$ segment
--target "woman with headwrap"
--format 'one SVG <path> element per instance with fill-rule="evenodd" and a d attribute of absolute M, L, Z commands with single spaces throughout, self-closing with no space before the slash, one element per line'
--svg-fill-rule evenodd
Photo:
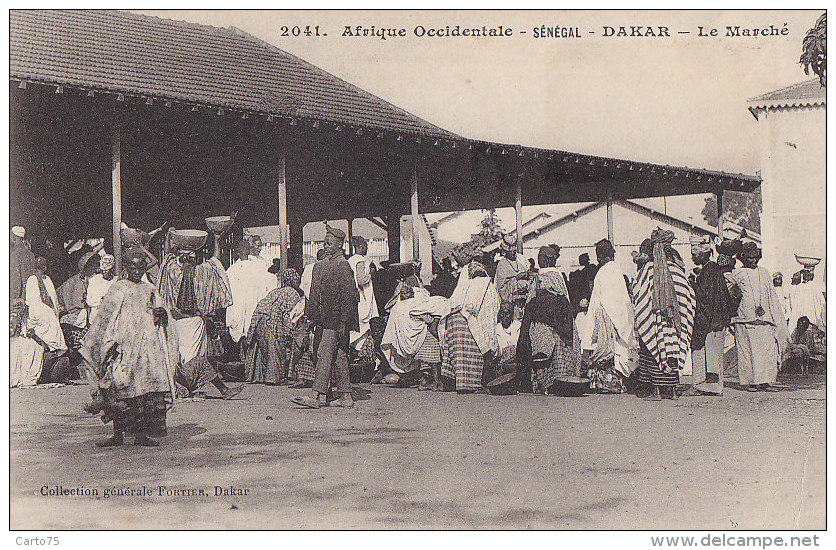
<path fill-rule="evenodd" d="M 695 305 L 694 293 L 688 281 L 684 265 L 679 254 L 674 251 L 671 245 L 674 239 L 674 233 L 658 228 L 651 233 L 652 258 L 639 272 L 632 292 L 635 305 L 635 322 L 640 342 L 639 355 L 639 382 L 652 385 L 652 395 L 648 398 L 657 400 L 663 397 L 673 399 L 677 397 L 676 387 L 679 382 L 679 371 L 683 369 L 690 349 Z"/>
<path fill-rule="evenodd" d="M 539 270 L 532 281 L 521 325 L 517 353 L 519 364 L 517 383 L 521 390 L 527 389 L 529 377 L 533 393 L 555 392 L 558 380 L 575 381 L 581 377 L 581 347 L 578 332 L 574 322 L 574 308 L 570 302 L 564 278 L 555 265 L 560 253 L 551 246 L 543 246 L 538 253 Z"/>
<path fill-rule="evenodd" d="M 456 391 L 460 393 L 472 393 L 482 387 L 482 377 L 484 366 L 484 356 L 491 351 L 495 354 L 499 351 L 495 330 L 500 301 L 498 293 L 483 265 L 477 262 L 471 262 L 461 273 L 457 287 L 449 301 L 450 313 L 444 317 L 439 327 L 442 359 L 441 375 L 455 382 Z"/>
<path fill-rule="evenodd" d="M 247 336 L 246 381 L 270 384 L 279 384 L 287 380 L 287 363 L 292 324 L 291 313 L 296 306 L 304 300 L 304 294 L 300 286 L 300 277 L 295 269 L 287 268 L 279 273 L 280 287 L 270 291 L 266 297 L 259 301 L 254 311 Z M 275 264 L 267 270 L 272 273 L 278 273 L 279 269 Z"/>
<path fill-rule="evenodd" d="M 86 302 L 89 309 L 89 314 L 91 321 L 96 314 L 103 297 L 104 297 L 112 284 L 116 281 L 115 264 L 115 259 L 113 255 L 107 254 L 103 254 L 99 260 L 99 266 L 100 272 L 92 276 L 89 281 L 86 297 Z"/>
<path fill-rule="evenodd" d="M 782 351 L 788 342 L 787 327 L 780 301 L 775 293 L 769 272 L 765 269 L 757 265 L 762 251 L 752 242 L 745 242 L 737 256 L 743 265 L 725 276 L 732 298 L 738 305 L 731 321 L 734 331 L 738 363 L 739 383 L 749 391 L 768 391 L 770 386 L 776 379 Z"/>

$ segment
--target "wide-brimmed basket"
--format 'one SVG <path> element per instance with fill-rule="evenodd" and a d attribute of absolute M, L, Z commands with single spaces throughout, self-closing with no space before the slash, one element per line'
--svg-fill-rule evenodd
<path fill-rule="evenodd" d="M 151 237 L 149 234 L 141 230 L 132 228 L 127 228 L 123 227 L 120 232 L 122 244 L 125 247 L 137 246 L 147 247 Z"/>
<path fill-rule="evenodd" d="M 168 237 L 171 250 L 178 250 L 197 251 L 205 245 L 208 237 L 208 233 L 202 230 L 184 229 L 170 229 Z"/>
<path fill-rule="evenodd" d="M 805 267 L 814 267 L 820 263 L 822 259 L 814 257 L 806 256 L 795 254 L 795 257 L 798 263 Z"/>
<path fill-rule="evenodd" d="M 229 229 L 234 222 L 234 216 L 214 216 L 205 218 L 205 222 L 209 230 L 216 235 L 223 233 Z"/>

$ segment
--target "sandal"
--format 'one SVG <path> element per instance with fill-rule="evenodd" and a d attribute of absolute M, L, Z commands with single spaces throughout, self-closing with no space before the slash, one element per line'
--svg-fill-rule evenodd
<path fill-rule="evenodd" d="M 320 409 L 321 405 L 320 401 L 308 396 L 301 395 L 291 399 L 292 403 L 308 409 Z"/>

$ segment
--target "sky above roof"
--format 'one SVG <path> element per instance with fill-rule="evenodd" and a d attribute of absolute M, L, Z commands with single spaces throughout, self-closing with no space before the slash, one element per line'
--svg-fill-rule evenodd
<path fill-rule="evenodd" d="M 550 11 L 237 11 L 146 11 L 142 13 L 224 27 L 235 26 L 308 61 L 420 117 L 465 137 L 658 163 L 754 174 L 759 170 L 757 124 L 747 110 L 747 99 L 808 79 L 798 63 L 803 36 L 820 15 L 820 11 L 759 11 L 716 12 L 700 11 Z M 513 28 L 515 35 L 501 38 L 417 38 L 412 31 L 418 24 L 428 29 L 447 26 Z M 672 38 L 603 37 L 604 26 L 615 27 L 635 25 L 671 28 Z M 399 38 L 343 37 L 344 27 L 406 28 L 406 36 Z M 789 34 L 769 37 L 726 37 L 726 26 L 782 29 L 785 23 Z M 534 29 L 546 24 L 581 30 L 583 38 L 533 38 Z M 294 26 L 304 27 L 318 25 L 327 36 L 292 36 Z M 698 27 L 719 29 L 717 38 L 698 36 Z"/>

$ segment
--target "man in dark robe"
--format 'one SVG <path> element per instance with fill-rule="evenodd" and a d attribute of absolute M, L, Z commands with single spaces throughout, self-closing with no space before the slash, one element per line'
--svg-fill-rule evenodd
<path fill-rule="evenodd" d="M 576 308 L 582 299 L 589 301 L 591 296 L 592 286 L 598 267 L 591 263 L 588 253 L 583 253 L 577 258 L 582 268 L 571 273 L 568 278 L 568 288 L 571 302 Z"/>
<path fill-rule="evenodd" d="M 692 259 L 695 265 L 695 276 L 693 285 L 696 302 L 691 346 L 693 370 L 693 395 L 723 395 L 723 365 L 725 333 L 729 326 L 732 314 L 731 300 L 722 270 L 718 264 L 711 260 L 711 247 L 707 237 L 692 237 L 691 242 Z"/>
<path fill-rule="evenodd" d="M 353 271 L 343 252 L 345 234 L 342 230 L 328 226 L 326 232 L 325 243 L 326 257 L 314 265 L 309 299 L 306 304 L 306 315 L 314 327 L 314 346 L 316 358 L 316 371 L 314 383 L 309 395 L 301 395 L 291 399 L 294 403 L 306 408 L 317 409 L 325 403 L 331 388 L 332 367 L 336 380 L 337 392 L 341 394 L 339 398 L 331 402 L 332 406 L 350 407 L 354 405 L 351 393 L 348 357 L 350 331 L 359 331 L 358 307 L 359 297 Z"/>

